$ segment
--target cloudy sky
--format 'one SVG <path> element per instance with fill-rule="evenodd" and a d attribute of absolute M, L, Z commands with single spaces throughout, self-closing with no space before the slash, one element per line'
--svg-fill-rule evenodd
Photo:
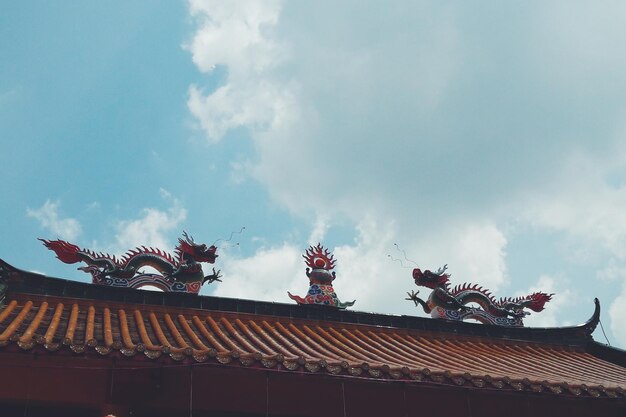
<path fill-rule="evenodd" d="M 15 2 L 0 13 L 0 154 L 2 234 L 0 257 L 17 267 L 86 282 L 90 276 L 58 261 L 35 238 L 64 238 L 82 247 L 119 254 L 136 245 L 151 245 L 171 250 L 183 229 L 207 244 L 221 238 L 217 266 L 224 274 L 223 282 L 207 286 L 201 293 L 290 303 L 285 292 L 303 295 L 308 287 L 302 253 L 309 244 L 321 242 L 334 251 L 337 262 L 335 287 L 341 300 L 357 300 L 353 310 L 425 316 L 404 298 L 413 285 L 410 260 L 427 270 L 448 263 L 453 284 L 469 281 L 490 288 L 497 297 L 525 295 L 537 289 L 556 294 L 545 311 L 526 320 L 532 326 L 562 326 L 584 322 L 593 312 L 593 297 L 601 299 L 603 327 L 612 345 L 626 346 L 626 77 L 626 3 L 518 2 L 500 5 L 492 2 L 344 1 L 193 1 L 185 2 L 109 1 Z M 600 329 L 594 339 L 607 342 Z"/>

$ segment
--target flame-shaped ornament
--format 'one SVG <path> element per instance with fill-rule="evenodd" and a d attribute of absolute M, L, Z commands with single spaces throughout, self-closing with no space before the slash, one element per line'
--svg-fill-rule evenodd
<path fill-rule="evenodd" d="M 287 292 L 290 298 L 300 304 L 313 304 L 326 305 L 344 309 L 353 305 L 356 301 L 346 302 L 341 302 L 338 298 L 334 290 L 332 283 L 336 277 L 336 273 L 333 271 L 336 261 L 331 253 L 320 244 L 316 246 L 311 246 L 305 252 L 303 257 L 307 266 L 306 273 L 309 279 L 309 289 L 307 294 L 304 298 Z"/>

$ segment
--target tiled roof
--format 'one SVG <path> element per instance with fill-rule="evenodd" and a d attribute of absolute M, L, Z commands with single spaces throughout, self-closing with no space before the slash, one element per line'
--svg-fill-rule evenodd
<path fill-rule="evenodd" d="M 463 386 L 584 396 L 604 396 L 626 398 L 626 368 L 621 364 L 609 362 L 594 355 L 584 326 L 573 328 L 567 333 L 545 330 L 541 333 L 521 328 L 501 335 L 493 326 L 459 323 L 430 328 L 431 319 L 416 319 L 425 327 L 350 323 L 351 314 L 343 320 L 299 318 L 286 314 L 266 314 L 211 310 L 177 306 L 181 299 L 162 296 L 160 305 L 155 303 L 104 300 L 85 296 L 67 296 L 66 291 L 43 290 L 36 294 L 18 285 L 18 290 L 9 290 L 5 306 L 0 309 L 0 345 L 2 349 L 45 350 L 67 355 L 117 355 L 134 359 L 159 361 L 206 362 L 298 372 L 327 373 L 337 375 Z M 322 306 L 294 306 L 314 314 L 324 311 Z M 56 280 L 53 286 L 68 281 Z M 625 357 L 617 350 L 620 361 Z"/>

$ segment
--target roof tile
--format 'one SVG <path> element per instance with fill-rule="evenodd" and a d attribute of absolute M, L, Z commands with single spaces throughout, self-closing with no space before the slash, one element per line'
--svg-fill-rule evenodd
<path fill-rule="evenodd" d="M 322 372 L 372 378 L 399 379 L 439 384 L 448 384 L 573 395 L 626 397 L 626 373 L 623 367 L 600 359 L 584 351 L 583 347 L 525 341 L 516 341 L 420 329 L 420 322 L 407 317 L 401 318 L 403 328 L 367 325 L 367 315 L 350 314 L 360 324 L 322 320 L 327 313 L 322 309 L 307 310 L 307 315 L 321 316 L 315 320 L 295 318 L 290 310 L 287 317 L 259 314 L 259 304 L 219 302 L 227 311 L 204 311 L 182 307 L 40 296 L 18 294 L 0 311 L 0 346 L 14 344 L 25 350 L 39 347 L 49 351 L 68 350 L 74 353 L 108 355 L 116 353 L 130 357 L 141 355 L 153 360 L 165 355 L 176 361 L 184 360 L 202 362 L 213 360 L 222 364 L 238 363 L 243 366 L 257 366 L 293 371 Z M 189 305 L 182 297 L 176 305 Z"/>

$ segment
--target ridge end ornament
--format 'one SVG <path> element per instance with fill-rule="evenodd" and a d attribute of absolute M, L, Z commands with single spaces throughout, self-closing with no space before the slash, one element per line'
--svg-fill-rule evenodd
<path fill-rule="evenodd" d="M 536 292 L 526 296 L 501 298 L 497 300 L 491 295 L 490 291 L 475 284 L 464 283 L 451 288 L 449 282 L 450 275 L 445 273 L 447 269 L 447 264 L 434 272 L 417 268 L 413 269 L 412 275 L 416 285 L 425 287 L 432 290 L 426 301 L 418 297 L 419 291 L 409 291 L 406 300 L 413 301 L 416 306 L 421 306 L 426 314 L 430 314 L 432 318 L 459 321 L 473 319 L 485 324 L 515 327 L 523 327 L 523 318 L 531 313 L 523 309 L 529 309 L 535 312 L 540 312 L 544 309 L 545 303 L 549 302 L 554 294 L 549 294 L 542 292 Z M 471 302 L 480 307 L 468 306 Z"/>
<path fill-rule="evenodd" d="M 133 288 L 137 289 L 149 285 L 154 286 L 165 292 L 182 292 L 198 294 L 203 284 L 209 282 L 220 281 L 221 275 L 219 270 L 212 269 L 212 274 L 205 276 L 202 267 L 201 263 L 213 264 L 218 256 L 216 246 L 196 243 L 192 237 L 184 231 L 174 251 L 174 255 L 155 248 L 143 246 L 128 250 L 122 257 L 118 257 L 103 253 L 98 253 L 88 249 L 82 249 L 71 243 L 61 240 L 53 240 L 39 239 L 49 249 L 55 252 L 57 258 L 63 262 L 69 264 L 83 262 L 87 265 L 77 269 L 91 274 L 93 284 L 117 287 Z M 160 274 L 147 273 L 140 271 L 141 267 L 151 267 L 157 270 Z"/>
<path fill-rule="evenodd" d="M 306 296 L 303 298 L 288 292 L 288 296 L 299 304 L 312 304 L 332 306 L 342 309 L 353 306 L 356 300 L 347 302 L 341 302 L 338 298 L 334 290 L 332 283 L 336 277 L 336 272 L 333 271 L 336 261 L 333 254 L 319 243 L 315 246 L 310 246 L 302 256 L 305 260 L 307 266 L 306 270 L 306 274 L 309 279 L 309 289 Z"/>

